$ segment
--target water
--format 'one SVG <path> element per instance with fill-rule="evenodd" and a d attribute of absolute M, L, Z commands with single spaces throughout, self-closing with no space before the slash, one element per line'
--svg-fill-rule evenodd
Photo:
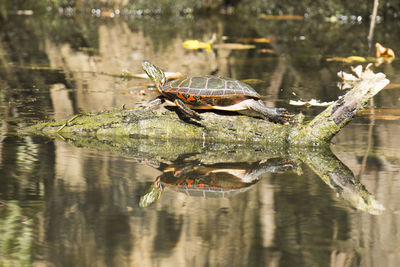
<path fill-rule="evenodd" d="M 215 16 L 207 18 L 134 19 L 130 18 L 109 19 L 86 16 L 10 16 L 0 25 L 0 163 L 0 266 L 197 266 L 396 266 L 400 264 L 399 250 L 400 154 L 398 114 L 395 110 L 383 117 L 363 115 L 352 121 L 333 141 L 332 149 L 340 161 L 331 154 L 322 154 L 333 164 L 343 164 L 349 168 L 334 176 L 344 183 L 339 187 L 335 181 L 324 180 L 325 164 L 314 164 L 319 156 L 308 162 L 294 159 L 284 151 L 262 150 L 253 147 L 152 140 L 130 140 L 131 144 L 121 149 L 113 149 L 105 144 L 94 144 L 90 147 L 78 147 L 60 138 L 55 140 L 20 133 L 22 128 L 40 120 L 68 118 L 80 112 L 93 112 L 123 107 L 134 108 L 137 102 L 149 100 L 157 94 L 147 89 L 148 80 L 116 77 L 123 72 L 141 73 L 141 61 L 146 59 L 170 71 L 203 75 L 213 73 L 238 79 L 256 79 L 261 81 L 253 85 L 268 104 L 285 107 L 294 112 L 304 111 L 308 118 L 320 112 L 320 108 L 301 108 L 289 106 L 288 100 L 317 98 L 322 101 L 335 100 L 342 92 L 336 88 L 336 71 L 349 69 L 349 64 L 329 62 L 325 58 L 336 56 L 367 56 L 368 24 L 333 24 L 320 21 L 272 21 Z M 182 41 L 189 39 L 209 40 L 214 32 L 219 43 L 225 35 L 229 42 L 237 42 L 239 38 L 260 37 L 276 38 L 276 42 L 269 44 L 256 44 L 256 49 L 247 50 L 189 51 L 182 48 Z M 398 22 L 386 21 L 376 26 L 375 39 L 396 51 L 400 43 L 399 36 L 393 34 L 399 27 Z M 395 86 L 382 91 L 373 101 L 376 108 L 399 108 L 400 89 Z M 399 84 L 399 61 L 395 60 L 392 64 L 380 66 L 374 70 L 385 72 L 393 84 Z M 141 207 L 142 199 L 157 182 L 163 183 L 164 190 Z M 376 207 L 384 207 L 386 211 L 376 212 L 362 205 L 370 197 Z M 198 183 L 196 191 L 186 185 Z M 168 152 L 165 147 L 174 148 L 173 152 Z"/>

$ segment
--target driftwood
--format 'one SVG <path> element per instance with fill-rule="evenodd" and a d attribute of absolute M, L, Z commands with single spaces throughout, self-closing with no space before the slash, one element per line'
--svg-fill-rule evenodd
<path fill-rule="evenodd" d="M 114 139 L 118 137 L 142 137 L 157 138 L 165 140 L 172 139 L 199 140 L 210 142 L 260 143 L 264 145 L 289 146 L 318 146 L 328 143 L 356 114 L 369 100 L 389 83 L 383 73 L 374 74 L 372 71 L 358 72 L 359 77 L 354 80 L 353 88 L 342 97 L 329 106 L 309 123 L 303 123 L 301 114 L 295 116 L 292 122 L 288 125 L 283 125 L 247 116 L 237 115 L 218 114 L 214 112 L 202 112 L 203 121 L 197 122 L 185 120 L 173 109 L 162 108 L 151 110 L 128 110 L 122 109 L 102 112 L 95 114 L 84 114 L 77 116 L 72 119 L 53 122 L 46 122 L 35 125 L 30 128 L 31 131 L 49 136 L 61 136 L 70 138 L 74 136 L 88 136 L 95 137 L 100 140 Z"/>

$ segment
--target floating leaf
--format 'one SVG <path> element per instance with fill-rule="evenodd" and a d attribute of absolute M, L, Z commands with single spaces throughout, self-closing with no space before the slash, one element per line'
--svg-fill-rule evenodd
<path fill-rule="evenodd" d="M 321 101 L 314 99 L 312 99 L 308 101 L 304 101 L 298 100 L 299 101 L 290 100 L 289 104 L 291 105 L 300 106 L 317 106 L 324 107 L 328 106 L 334 102 L 319 102 Z"/>
<path fill-rule="evenodd" d="M 272 49 L 260 49 L 261 54 L 262 53 L 275 54 L 276 54 L 276 51 Z"/>
<path fill-rule="evenodd" d="M 358 114 L 367 115 L 379 114 L 380 115 L 400 115 L 400 109 L 392 109 L 386 108 L 388 109 L 370 109 L 360 110 L 358 113 Z"/>
<path fill-rule="evenodd" d="M 397 84 L 391 83 L 387 85 L 384 89 L 399 89 L 400 88 L 400 84 Z"/>
<path fill-rule="evenodd" d="M 268 38 L 263 37 L 259 38 L 240 38 L 236 40 L 240 42 L 251 43 L 271 43 L 276 41 L 276 39 L 272 37 L 273 38 Z"/>
<path fill-rule="evenodd" d="M 331 61 L 335 61 L 348 63 L 361 62 L 365 62 L 368 60 L 364 57 L 356 56 L 350 56 L 348 57 L 334 57 L 325 59 L 329 62 Z"/>
<path fill-rule="evenodd" d="M 248 84 L 253 85 L 259 84 L 264 82 L 263 80 L 257 79 L 243 79 L 245 80 L 240 80 L 243 82 Z"/>
<path fill-rule="evenodd" d="M 260 14 L 259 18 L 267 20 L 304 20 L 304 16 L 298 15 L 274 15 Z"/>
<path fill-rule="evenodd" d="M 393 50 L 392 49 L 383 47 L 380 43 L 377 43 L 375 44 L 376 48 L 376 57 L 379 58 L 383 57 L 390 58 L 395 58 L 395 55 Z"/>
<path fill-rule="evenodd" d="M 202 49 L 206 49 L 207 52 L 211 51 L 211 43 L 209 42 L 204 42 L 196 40 L 187 40 L 182 43 L 182 44 L 185 49 L 194 50 Z"/>
<path fill-rule="evenodd" d="M 237 43 L 220 43 L 222 44 L 217 44 L 213 45 L 213 48 L 217 49 L 221 49 L 238 50 L 243 50 L 254 49 L 255 47 L 255 45 L 249 45 Z"/>
<path fill-rule="evenodd" d="M 377 59 L 375 65 L 378 66 L 379 66 L 384 63 L 389 64 L 391 64 L 395 57 L 394 51 L 392 49 L 383 47 L 380 43 L 376 43 L 375 45 L 376 47 L 376 57 Z"/>
<path fill-rule="evenodd" d="M 390 121 L 395 120 L 400 120 L 400 110 L 388 109 L 376 109 L 374 110 L 361 110 L 357 112 L 358 115 L 373 116 L 374 119 L 379 120 L 386 120 Z"/>

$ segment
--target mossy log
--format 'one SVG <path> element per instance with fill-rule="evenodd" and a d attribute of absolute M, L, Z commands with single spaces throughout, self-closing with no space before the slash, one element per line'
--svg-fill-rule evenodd
<path fill-rule="evenodd" d="M 292 122 L 288 125 L 283 125 L 251 117 L 239 115 L 218 114 L 214 112 L 202 112 L 203 121 L 197 122 L 183 119 L 176 110 L 163 107 L 152 110 L 128 110 L 124 109 L 100 112 L 96 114 L 83 114 L 67 120 L 40 123 L 31 127 L 31 131 L 49 136 L 59 135 L 70 138 L 74 136 L 91 136 L 103 140 L 117 136 L 132 137 L 146 137 L 166 140 L 171 139 L 198 140 L 210 142 L 261 143 L 267 145 L 286 146 L 290 145 L 299 146 L 314 146 L 329 143 L 332 137 L 338 133 L 370 99 L 389 83 L 384 74 L 380 73 L 376 74 L 370 71 L 368 75 L 363 75 L 349 92 L 329 106 L 309 123 L 303 123 L 301 114 L 295 116 Z"/>

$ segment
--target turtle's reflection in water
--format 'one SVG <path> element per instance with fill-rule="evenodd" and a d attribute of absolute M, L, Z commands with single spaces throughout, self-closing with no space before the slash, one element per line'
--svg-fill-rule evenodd
<path fill-rule="evenodd" d="M 236 163 L 219 163 L 207 165 L 199 163 L 198 161 L 191 161 L 178 164 L 172 164 L 170 165 L 162 163 L 156 166 L 159 170 L 163 172 L 153 183 L 146 194 L 141 197 L 139 205 L 145 207 L 151 204 L 160 198 L 162 191 L 167 187 L 179 192 L 183 192 L 191 196 L 195 196 L 215 198 L 222 198 L 229 197 L 249 189 L 260 180 L 261 175 L 268 173 L 275 173 L 284 172 L 293 168 L 294 164 L 284 159 L 279 158 L 269 159 L 270 160 L 251 163 L 246 163 L 242 162 Z"/>

